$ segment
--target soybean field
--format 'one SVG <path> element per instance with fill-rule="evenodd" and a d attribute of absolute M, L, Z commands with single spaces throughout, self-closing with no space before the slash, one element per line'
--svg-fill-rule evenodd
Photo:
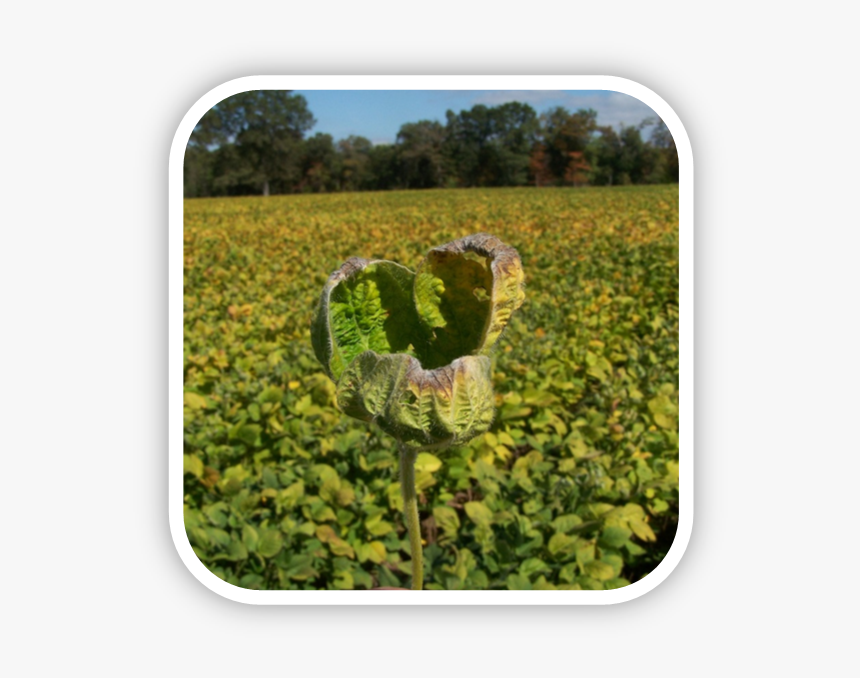
<path fill-rule="evenodd" d="M 491 233 L 519 251 L 525 276 L 525 301 L 501 337 L 491 358 L 496 413 L 490 430 L 460 447 L 417 455 L 416 470 L 426 589 L 613 589 L 638 581 L 660 563 L 674 540 L 679 510 L 679 280 L 678 185 L 594 188 L 523 188 L 374 192 L 185 200 L 184 234 L 184 503 L 186 532 L 196 554 L 211 572 L 229 583 L 249 589 L 365 589 L 408 586 L 410 551 L 403 518 L 396 443 L 373 425 L 343 416 L 334 404 L 335 387 L 314 355 L 309 325 L 327 277 L 351 256 L 395 261 L 414 270 L 430 248 L 475 233 Z"/>

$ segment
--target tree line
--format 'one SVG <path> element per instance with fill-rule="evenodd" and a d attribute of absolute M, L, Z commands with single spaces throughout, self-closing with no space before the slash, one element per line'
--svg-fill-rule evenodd
<path fill-rule="evenodd" d="M 563 107 L 552 108 L 539 115 L 529 104 L 514 102 L 493 106 L 477 105 L 457 113 L 447 110 L 445 123 L 427 120 L 402 124 L 394 144 L 375 144 L 359 135 L 336 141 L 328 134 L 307 135 L 316 123 L 303 96 L 287 91 L 264 90 L 240 93 L 222 101 L 206 113 L 194 129 L 186 149 L 184 171 L 185 197 L 461 187 L 613 185 L 678 182 L 678 155 L 673 138 L 662 120 L 648 118 L 637 126 L 601 126 L 593 109 L 580 109 L 572 113 Z"/>

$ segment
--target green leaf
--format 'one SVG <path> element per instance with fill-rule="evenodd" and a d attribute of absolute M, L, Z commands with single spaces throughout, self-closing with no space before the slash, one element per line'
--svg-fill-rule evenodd
<path fill-rule="evenodd" d="M 226 480 L 235 479 L 235 480 L 242 481 L 249 476 L 248 470 L 241 464 L 237 464 L 226 469 L 222 477 Z"/>
<path fill-rule="evenodd" d="M 500 409 L 499 416 L 499 420 L 507 420 L 524 418 L 529 416 L 532 412 L 532 407 L 505 405 Z"/>
<path fill-rule="evenodd" d="M 371 575 L 363 570 L 357 569 L 352 571 L 352 575 L 354 580 L 354 587 L 361 587 L 365 589 L 370 589 L 373 585 L 373 581 Z"/>
<path fill-rule="evenodd" d="M 522 303 L 524 298 L 522 265 L 517 251 L 489 234 L 478 234 L 463 238 L 431 250 L 418 269 L 415 279 L 415 303 L 421 323 L 430 337 L 419 356 L 426 367 L 431 368 L 449 364 L 456 358 L 472 354 L 489 352 L 508 322 L 511 315 Z"/>
<path fill-rule="evenodd" d="M 319 484 L 324 484 L 329 481 L 340 480 L 337 471 L 331 466 L 327 464 L 314 464 L 310 470 L 311 482 Z"/>
<path fill-rule="evenodd" d="M 651 542 L 656 541 L 656 536 L 651 528 L 644 520 L 636 518 L 630 518 L 628 522 L 629 527 L 637 537 L 644 541 Z"/>
<path fill-rule="evenodd" d="M 357 545 L 357 554 L 360 562 L 364 562 L 368 560 L 376 564 L 380 564 L 385 561 L 387 557 L 387 553 L 385 545 L 379 541 L 374 541 Z"/>
<path fill-rule="evenodd" d="M 601 561 L 608 564 L 613 568 L 613 572 L 615 577 L 619 576 L 624 566 L 624 562 L 621 556 L 613 552 L 604 552 L 601 556 Z"/>
<path fill-rule="evenodd" d="M 319 572 L 312 567 L 313 556 L 308 554 L 297 554 L 291 558 L 285 571 L 286 576 L 293 580 L 302 581 L 319 576 Z"/>
<path fill-rule="evenodd" d="M 675 417 L 678 411 L 676 406 L 672 402 L 669 396 L 664 393 L 652 399 L 648 403 L 648 407 L 656 424 L 662 428 L 671 429 L 676 428 L 677 424 Z"/>
<path fill-rule="evenodd" d="M 654 499 L 651 505 L 651 511 L 656 514 L 666 512 L 669 508 L 669 504 L 664 500 L 658 497 Z"/>
<path fill-rule="evenodd" d="M 471 590 L 486 590 L 489 585 L 489 580 L 486 573 L 481 570 L 471 570 L 464 581 L 464 588 Z"/>
<path fill-rule="evenodd" d="M 414 273 L 395 262 L 363 259 L 353 257 L 328 278 L 312 323 L 311 337 L 315 354 L 333 380 L 337 380 L 343 372 L 358 355 L 366 351 L 384 354 L 406 351 L 410 345 L 419 343 L 416 333 L 418 325 L 412 297 Z"/>
<path fill-rule="evenodd" d="M 231 538 L 227 532 L 221 529 L 212 527 L 205 528 L 211 542 L 223 547 L 229 545 Z"/>
<path fill-rule="evenodd" d="M 415 470 L 418 472 L 424 472 L 433 473 L 439 470 L 442 465 L 442 461 L 437 457 L 427 452 L 422 452 L 417 455 L 415 463 Z"/>
<path fill-rule="evenodd" d="M 506 585 L 509 590 L 532 590 L 532 586 L 530 580 L 526 576 L 519 574 L 510 574 L 506 579 Z"/>
<path fill-rule="evenodd" d="M 595 559 L 595 547 L 593 542 L 584 542 L 581 540 L 577 543 L 576 550 L 576 562 L 583 571 L 586 564 Z"/>
<path fill-rule="evenodd" d="M 572 514 L 566 514 L 553 519 L 552 526 L 556 531 L 566 533 L 572 530 L 583 522 L 579 516 Z"/>
<path fill-rule="evenodd" d="M 559 579 L 566 582 L 570 583 L 574 581 L 576 574 L 577 564 L 574 562 L 563 565 L 559 571 Z"/>
<path fill-rule="evenodd" d="M 335 503 L 337 494 L 341 487 L 341 479 L 336 475 L 325 480 L 320 487 L 319 494 L 320 498 L 329 503 Z"/>
<path fill-rule="evenodd" d="M 355 558 L 355 554 L 351 545 L 338 536 L 332 527 L 328 525 L 321 525 L 317 527 L 315 534 L 320 541 L 327 544 L 334 555 L 339 556 L 344 556 L 351 559 Z"/>
<path fill-rule="evenodd" d="M 530 577 L 541 572 L 549 572 L 551 568 L 542 560 L 538 558 L 527 558 L 522 564 L 519 569 L 519 574 L 525 577 Z"/>
<path fill-rule="evenodd" d="M 254 446 L 257 444 L 258 438 L 262 430 L 261 426 L 257 424 L 244 424 L 240 423 L 232 428 L 229 433 L 229 439 L 234 440 L 239 440 L 250 446 Z"/>
<path fill-rule="evenodd" d="M 214 526 L 222 528 L 226 526 L 227 522 L 228 512 L 227 506 L 223 502 L 219 502 L 206 507 L 203 511 L 209 520 Z"/>
<path fill-rule="evenodd" d="M 277 403 L 281 401 L 284 393 L 282 389 L 276 386 L 267 387 L 258 395 L 257 400 L 261 403 Z"/>
<path fill-rule="evenodd" d="M 350 486 L 343 482 L 337 491 L 334 498 L 335 502 L 341 507 L 345 507 L 351 504 L 355 500 L 356 496 L 354 489 Z"/>
<path fill-rule="evenodd" d="M 622 527 L 615 526 L 611 526 L 604 529 L 599 540 L 601 545 L 610 548 L 619 548 L 627 542 L 631 535 L 631 531 Z"/>
<path fill-rule="evenodd" d="M 647 551 L 634 542 L 630 541 L 624 545 L 625 550 L 632 556 L 639 556 L 644 555 Z"/>
<path fill-rule="evenodd" d="M 334 580 L 334 589 L 351 590 L 354 588 L 354 580 L 352 574 L 348 571 L 343 571 L 338 573 Z"/>
<path fill-rule="evenodd" d="M 265 581 L 263 577 L 257 574 L 249 573 L 250 574 L 243 575 L 239 581 L 239 587 L 256 590 L 261 589 Z"/>
<path fill-rule="evenodd" d="M 492 523 L 493 513 L 484 503 L 472 501 L 474 502 L 467 502 L 464 506 L 466 513 L 473 522 L 479 526 L 488 526 Z"/>
<path fill-rule="evenodd" d="M 677 427 L 677 423 L 675 419 L 669 416 L 662 413 L 657 413 L 653 415 L 654 422 L 660 427 L 666 429 L 674 429 Z"/>
<path fill-rule="evenodd" d="M 437 506 L 433 508 L 433 515 L 438 527 L 447 533 L 455 536 L 460 526 L 460 521 L 456 511 L 452 508 L 447 506 Z"/>
<path fill-rule="evenodd" d="M 285 508 L 289 509 L 296 505 L 299 499 L 303 497 L 305 493 L 305 488 L 303 480 L 299 480 L 278 493 L 278 500 Z"/>
<path fill-rule="evenodd" d="M 203 462 L 195 455 L 183 455 L 183 473 L 192 475 L 199 479 L 202 477 L 204 468 Z"/>
<path fill-rule="evenodd" d="M 365 421 L 371 421 L 387 413 L 389 401 L 403 396 L 407 371 L 416 367 L 413 363 L 414 359 L 407 354 L 389 355 L 380 355 L 373 351 L 367 351 L 358 355 L 343 372 L 337 386 L 337 406 L 345 415 Z M 397 423 L 386 420 L 383 429 Z"/>
<path fill-rule="evenodd" d="M 184 394 L 184 405 L 190 409 L 195 410 L 204 409 L 208 407 L 208 402 L 205 397 L 193 392 L 186 391 Z"/>
<path fill-rule="evenodd" d="M 283 535 L 279 530 L 271 529 L 265 529 L 260 532 L 256 550 L 261 555 L 267 558 L 273 557 L 280 551 L 283 546 Z"/>
<path fill-rule="evenodd" d="M 389 522 L 380 520 L 376 522 L 370 527 L 366 527 L 367 531 L 372 535 L 377 537 L 386 535 L 393 530 L 393 526 Z"/>
<path fill-rule="evenodd" d="M 547 549 L 551 555 L 566 555 L 572 553 L 578 540 L 563 533 L 557 532 L 550 539 L 547 545 Z"/>
<path fill-rule="evenodd" d="M 248 559 L 248 551 L 244 543 L 237 539 L 232 539 L 228 547 L 227 556 L 230 561 L 238 561 Z"/>
<path fill-rule="evenodd" d="M 336 521 L 337 517 L 332 508 L 321 502 L 311 509 L 311 514 L 314 521 L 319 522 Z"/>
<path fill-rule="evenodd" d="M 259 536 L 257 530 L 249 525 L 245 525 L 242 530 L 242 541 L 249 551 L 253 552 L 257 551 Z"/>
<path fill-rule="evenodd" d="M 600 560 L 592 560 L 584 564 L 584 570 L 587 575 L 599 581 L 605 581 L 614 577 L 616 573 L 614 569 L 611 565 Z"/>
<path fill-rule="evenodd" d="M 462 443 L 486 431 L 493 420 L 493 402 L 490 360 L 483 356 L 464 356 L 437 370 L 425 370 L 415 358 L 405 354 L 381 355 L 368 351 L 358 356 L 343 373 L 338 385 L 337 403 L 340 410 L 349 416 L 368 421 L 372 420 L 384 431 L 400 441 L 425 445 Z"/>

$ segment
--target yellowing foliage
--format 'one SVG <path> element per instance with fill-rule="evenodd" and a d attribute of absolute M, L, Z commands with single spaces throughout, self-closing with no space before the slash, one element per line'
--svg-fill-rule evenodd
<path fill-rule="evenodd" d="M 526 298 L 492 353 L 496 414 L 491 429 L 468 444 L 422 462 L 419 481 L 428 588 L 616 588 L 644 576 L 658 564 L 671 544 L 678 514 L 678 186 L 616 188 L 455 190 L 186 200 L 184 296 L 186 527 L 197 556 L 220 578 L 246 588 L 365 588 L 404 585 L 409 550 L 396 496 L 396 452 L 393 442 L 371 425 L 344 417 L 334 406 L 335 388 L 313 355 L 309 322 L 327 276 L 351 256 L 394 261 L 415 271 L 430 247 L 477 232 L 489 232 L 519 250 L 525 274 Z"/>

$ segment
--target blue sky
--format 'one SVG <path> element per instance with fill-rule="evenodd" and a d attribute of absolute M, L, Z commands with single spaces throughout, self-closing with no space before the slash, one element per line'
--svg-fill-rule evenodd
<path fill-rule="evenodd" d="M 445 123 L 445 111 L 450 109 L 457 113 L 478 104 L 491 106 L 513 101 L 529 103 L 539 114 L 554 106 L 563 106 L 572 111 L 582 108 L 592 108 L 598 112 L 598 123 L 602 125 L 637 125 L 645 118 L 656 115 L 648 106 L 631 96 L 613 91 L 554 91 L 536 90 L 512 91 L 381 90 L 375 91 L 347 90 L 294 90 L 306 98 L 309 108 L 318 123 L 311 129 L 310 135 L 320 132 L 331 134 L 335 141 L 353 135 L 365 136 L 375 144 L 393 143 L 401 124 L 427 119 Z"/>

